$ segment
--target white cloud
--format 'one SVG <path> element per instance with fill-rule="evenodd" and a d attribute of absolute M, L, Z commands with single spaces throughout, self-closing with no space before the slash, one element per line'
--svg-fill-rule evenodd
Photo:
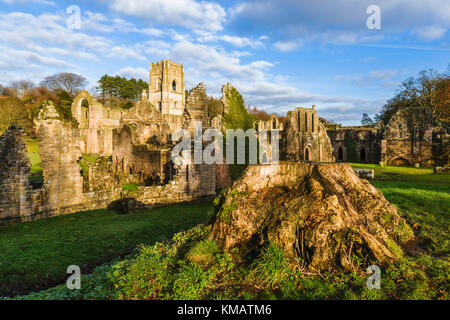
<path fill-rule="evenodd" d="M 245 47 L 258 48 L 263 46 L 263 43 L 259 40 L 253 40 L 247 37 L 243 37 L 226 35 L 218 35 L 215 33 L 207 32 L 200 30 L 195 31 L 199 36 L 196 40 L 202 43 L 216 43 L 220 41 L 231 44 L 236 47 L 240 48 Z"/>
<path fill-rule="evenodd" d="M 389 87 L 397 87 L 400 83 L 400 81 L 392 80 L 396 77 L 405 75 L 408 71 L 404 69 L 400 70 L 384 69 L 386 70 L 374 70 L 367 73 L 369 74 L 359 75 L 337 75 L 332 78 L 336 81 L 343 80 L 349 82 L 354 85 L 360 87 L 376 86 Z"/>
<path fill-rule="evenodd" d="M 277 35 L 281 35 L 284 40 L 276 44 L 276 48 L 283 51 L 292 51 L 299 47 L 295 45 L 300 40 L 304 42 L 317 41 L 338 44 L 357 44 L 363 42 L 376 42 L 382 39 L 385 35 L 409 32 L 415 34 L 422 40 L 430 40 L 442 38 L 450 27 L 450 0 L 378 0 L 375 4 L 381 7 L 381 24 L 382 30 L 368 30 L 366 26 L 367 15 L 366 10 L 369 5 L 374 5 L 373 0 L 348 0 L 344 1 L 326 0 L 312 2 L 308 0 L 250 0 L 239 4 L 230 10 L 230 23 L 244 20 L 255 29 L 269 31 Z"/>
<path fill-rule="evenodd" d="M 219 4 L 212 2 L 189 0 L 111 0 L 109 6 L 112 10 L 132 16 L 147 19 L 152 22 L 163 23 L 167 25 L 180 26 L 190 29 L 201 29 L 213 31 L 217 31 L 222 30 L 226 15 L 225 11 Z"/>
<path fill-rule="evenodd" d="M 425 27 L 420 27 L 415 30 L 415 34 L 421 39 L 427 41 L 431 41 L 436 40 L 442 38 L 446 33 L 448 28 L 444 28 L 439 26 L 423 26 Z"/>
<path fill-rule="evenodd" d="M 133 47 L 128 47 L 124 45 L 120 45 L 122 46 L 115 46 L 110 49 L 108 55 L 107 53 L 107 57 L 111 58 L 124 59 L 135 59 L 145 61 L 148 59 L 140 53 L 142 50 L 142 46 L 138 45 L 136 45 Z"/>
<path fill-rule="evenodd" d="M 116 72 L 115 74 L 118 75 L 125 76 L 123 77 L 130 78 L 141 79 L 148 82 L 149 80 L 149 70 L 142 68 L 125 67 Z"/>
<path fill-rule="evenodd" d="M 278 41 L 274 43 L 274 47 L 278 50 L 284 52 L 294 51 L 295 50 L 301 47 L 301 44 L 297 42 L 293 41 Z"/>

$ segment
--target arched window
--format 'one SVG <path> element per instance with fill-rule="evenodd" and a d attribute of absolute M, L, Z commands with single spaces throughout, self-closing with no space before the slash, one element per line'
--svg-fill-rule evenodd
<path fill-rule="evenodd" d="M 402 138 L 403 138 L 403 129 L 401 124 L 400 123 L 398 127 L 399 133 L 399 137 Z"/>
<path fill-rule="evenodd" d="M 300 113 L 298 110 L 297 115 L 297 121 L 298 131 L 300 131 Z"/>
<path fill-rule="evenodd" d="M 268 162 L 266 153 L 264 153 L 262 159 L 262 163 L 264 164 Z"/>
<path fill-rule="evenodd" d="M 309 161 L 310 159 L 310 157 L 309 148 L 307 148 L 305 149 L 304 160 Z"/>
<path fill-rule="evenodd" d="M 176 91 L 176 81 L 174 80 L 173 79 L 172 86 L 173 91 Z"/>
<path fill-rule="evenodd" d="M 309 131 L 308 130 L 308 124 L 307 113 L 305 113 L 305 132 Z"/>
<path fill-rule="evenodd" d="M 276 119 L 273 119 L 273 129 L 276 129 Z"/>
<path fill-rule="evenodd" d="M 364 147 L 363 146 L 360 150 L 360 160 L 361 162 L 365 162 L 366 160 L 366 152 Z"/>
<path fill-rule="evenodd" d="M 343 161 L 343 150 L 344 149 L 340 148 L 338 150 L 338 161 Z"/>

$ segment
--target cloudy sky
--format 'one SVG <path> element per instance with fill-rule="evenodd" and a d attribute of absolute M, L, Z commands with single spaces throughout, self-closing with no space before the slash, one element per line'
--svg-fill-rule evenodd
<path fill-rule="evenodd" d="M 108 0 L 70 1 L 36 0 L 0 0 L 0 84 L 6 85 L 13 80 L 30 79 L 37 83 L 46 76 L 63 71 L 78 73 L 90 80 L 90 89 L 103 74 L 116 74 L 148 80 L 149 62 L 168 59 L 185 65 L 186 88 L 190 88 L 203 80 L 210 95 L 219 96 L 221 85 L 230 82 L 243 94 L 246 104 L 259 107 L 269 112 L 282 113 L 295 107 L 316 105 L 320 116 L 350 125 L 359 123 L 363 111 L 373 116 L 395 91 L 401 81 L 425 69 L 445 70 L 450 62 L 450 0 L 296 0 L 236 0 L 232 1 L 162 0 Z M 367 28 L 368 10 L 369 5 L 378 5 L 381 13 L 381 30 Z M 72 6 L 79 7 L 81 20 L 78 26 L 76 19 L 77 9 Z"/>

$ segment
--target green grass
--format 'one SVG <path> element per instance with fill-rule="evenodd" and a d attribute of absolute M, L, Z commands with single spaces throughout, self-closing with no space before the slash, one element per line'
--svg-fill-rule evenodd
<path fill-rule="evenodd" d="M 81 175 L 84 177 L 88 177 L 89 171 L 89 166 L 95 163 L 96 161 L 99 157 L 97 156 L 86 155 L 82 155 L 80 161 L 79 159 L 78 163 L 81 169 Z"/>
<path fill-rule="evenodd" d="M 122 190 L 125 191 L 136 191 L 139 189 L 137 188 L 143 185 L 139 184 L 124 184 L 126 185 L 122 185 Z"/>
<path fill-rule="evenodd" d="M 87 160 L 90 164 L 94 164 L 99 157 L 100 156 L 86 155 L 82 155 L 82 159 L 83 159 Z"/>
<path fill-rule="evenodd" d="M 43 170 L 42 167 L 42 162 L 41 158 L 39 154 L 38 145 L 38 141 L 29 137 L 25 138 L 25 142 L 28 152 L 30 159 L 31 165 L 30 178 L 33 180 L 38 180 L 42 179 Z"/>
<path fill-rule="evenodd" d="M 18 298 L 23 299 L 370 299 L 449 299 L 450 285 L 450 258 L 448 232 L 450 226 L 448 208 L 450 201 L 450 187 L 448 175 L 433 175 L 429 169 L 372 166 L 378 173 L 375 180 L 370 180 L 398 210 L 410 225 L 416 225 L 416 236 L 422 239 L 421 252 L 411 255 L 405 254 L 403 261 L 382 267 L 381 290 L 369 290 L 366 285 L 368 275 L 361 273 L 324 272 L 319 276 L 308 275 L 287 268 L 282 250 L 270 243 L 252 258 L 236 265 L 229 254 L 223 253 L 215 242 L 209 239 L 210 226 L 200 226 L 174 236 L 171 241 L 166 241 L 150 246 L 141 246 L 136 254 L 97 268 L 91 274 L 82 276 L 82 290 L 68 290 L 63 284 L 38 293 Z M 366 266 L 360 261 L 361 270 L 365 270 Z"/>
<path fill-rule="evenodd" d="M 212 205 L 207 204 L 198 204 L 177 205 L 126 215 L 121 215 L 111 210 L 99 210 L 54 217 L 10 226 L 0 227 L 0 296 L 20 294 L 41 290 L 62 283 L 67 278 L 66 270 L 69 265 L 77 265 L 81 267 L 82 273 L 92 272 L 93 268 L 120 256 L 128 254 L 140 243 L 151 243 L 168 239 L 175 233 L 192 227 L 207 220 L 212 211 Z"/>
<path fill-rule="evenodd" d="M 400 167 L 392 166 L 382 166 L 375 164 L 349 163 L 353 168 L 374 169 L 375 180 L 396 181 L 407 182 L 430 183 L 450 184 L 450 174 L 447 173 L 443 174 L 433 174 L 433 169 L 429 168 Z"/>

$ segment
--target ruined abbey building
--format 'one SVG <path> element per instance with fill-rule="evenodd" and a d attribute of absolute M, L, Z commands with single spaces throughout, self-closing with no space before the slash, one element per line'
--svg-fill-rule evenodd
<path fill-rule="evenodd" d="M 428 108 L 410 107 L 396 112 L 385 127 L 379 124 L 364 126 L 345 127 L 327 123 L 326 128 L 333 146 L 333 155 L 336 161 L 371 163 L 398 166 L 411 166 L 442 167 L 449 163 L 450 139 L 450 131 L 434 117 Z"/>
<path fill-rule="evenodd" d="M 205 102 L 206 88 L 202 83 L 185 97 L 184 76 L 183 66 L 166 60 L 151 65 L 149 91 L 143 93 L 141 100 L 128 110 L 103 105 L 84 90 L 74 98 L 71 108 L 73 121 L 64 120 L 51 102 L 46 102 L 41 108 L 39 116 L 34 120 L 37 134 L 39 155 L 41 159 L 43 182 L 39 185 L 33 185 L 29 178 L 31 163 L 25 143 L 25 133 L 16 125 L 12 125 L 0 138 L 0 154 L 3 161 L 0 180 L 0 225 L 79 211 L 102 208 L 127 199 L 127 208 L 131 210 L 214 197 L 216 189 L 216 169 L 214 165 L 198 164 L 173 164 L 170 157 L 173 146 L 170 135 L 176 129 L 193 127 L 193 121 L 202 121 L 205 128 L 210 126 Z M 122 191 L 123 184 L 137 185 L 137 190 Z"/>
<path fill-rule="evenodd" d="M 230 119 L 239 118 L 233 125 L 244 129 L 253 128 L 257 138 L 265 129 L 268 138 L 266 152 L 260 155 L 259 163 L 270 163 L 274 150 L 279 150 L 279 160 L 324 162 L 351 161 L 400 165 L 404 164 L 439 165 L 447 163 L 449 155 L 449 134 L 428 112 L 421 110 L 400 110 L 386 126 L 344 127 L 322 123 L 315 108 L 295 108 L 282 120 L 274 115 L 267 121 L 254 120 L 251 116 L 237 113 L 246 112 L 242 97 L 230 83 L 223 86 L 219 110 L 211 114 L 205 85 L 201 83 L 187 93 L 184 81 L 184 66 L 168 60 L 151 63 L 149 90 L 142 93 L 141 100 L 129 109 L 105 106 L 84 90 L 74 98 L 71 108 L 72 119 L 61 116 L 51 101 L 43 103 L 34 121 L 42 179 L 37 181 L 31 178 L 32 165 L 24 131 L 14 123 L 0 138 L 0 225 L 86 210 L 115 207 L 125 212 L 180 202 L 210 199 L 216 195 L 216 187 L 225 187 L 231 184 L 231 171 L 228 164 L 210 164 L 172 163 L 171 152 L 176 144 L 172 139 L 173 131 L 184 128 L 194 134 L 194 124 L 200 122 L 204 130 L 212 128 L 222 131 L 228 128 Z M 279 135 L 279 139 L 272 140 L 272 133 Z"/>

